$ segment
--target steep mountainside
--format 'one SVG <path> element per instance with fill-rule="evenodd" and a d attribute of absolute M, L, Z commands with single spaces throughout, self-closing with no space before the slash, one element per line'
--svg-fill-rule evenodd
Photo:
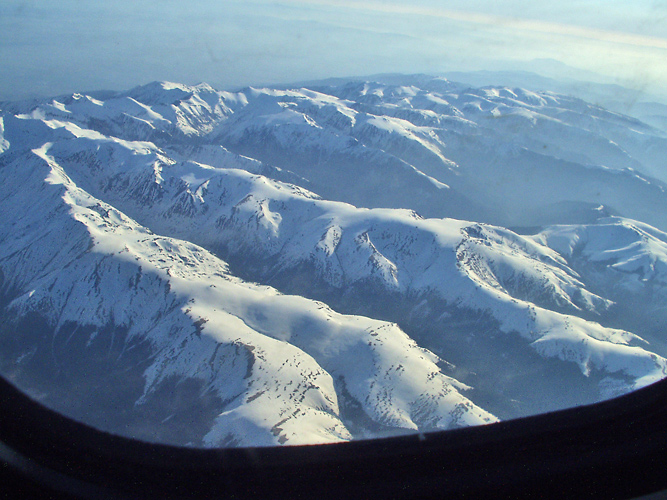
<path fill-rule="evenodd" d="M 111 431 L 152 440 L 204 446 L 302 444 L 474 425 L 597 400 L 637 388 L 666 376 L 667 365 L 661 307 L 667 294 L 666 184 L 656 156 L 665 145 L 662 133 L 640 122 L 564 96 L 505 88 L 470 89 L 445 80 L 422 78 L 417 86 L 407 76 L 405 85 L 355 81 L 311 89 L 247 89 L 237 93 L 219 92 L 208 86 L 155 83 L 116 94 L 75 95 L 33 102 L 3 103 L 0 119 L 0 211 L 1 373 L 35 397 L 79 419 Z M 626 305 L 633 295 L 645 301 L 645 310 Z"/>

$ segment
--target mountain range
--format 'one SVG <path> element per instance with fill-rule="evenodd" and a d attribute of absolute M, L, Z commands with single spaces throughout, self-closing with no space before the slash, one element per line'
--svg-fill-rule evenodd
<path fill-rule="evenodd" d="M 471 87 L 434 76 L 415 75 L 362 80 L 326 81 L 299 88 L 248 88 L 234 93 L 210 88 L 158 81 L 123 92 L 98 92 L 0 104 L 0 373 L 36 399 L 72 417 L 111 432 L 147 440 L 192 446 L 261 446 L 323 443 L 478 425 L 605 399 L 649 384 L 667 375 L 664 302 L 667 297 L 667 134 L 643 122 L 566 95 L 512 87 Z"/>

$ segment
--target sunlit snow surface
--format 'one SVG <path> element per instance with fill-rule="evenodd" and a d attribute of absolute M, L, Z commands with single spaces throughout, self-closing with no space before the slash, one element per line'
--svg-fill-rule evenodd
<path fill-rule="evenodd" d="M 81 391 L 107 392 L 124 415 L 163 403 L 175 412 L 154 413 L 146 426 L 162 427 L 179 411 L 200 422 L 197 439 L 179 440 L 178 426 L 153 438 L 181 444 L 240 446 L 321 443 L 411 431 L 426 431 L 472 425 L 609 397 L 649 384 L 667 374 L 661 324 L 644 330 L 641 310 L 628 321 L 618 319 L 619 302 L 640 293 L 649 309 L 660 310 L 667 293 L 667 243 L 665 205 L 665 172 L 657 158 L 667 151 L 665 135 L 642 123 L 557 94 L 505 88 L 470 89 L 439 78 L 400 86 L 360 81 L 313 89 L 248 89 L 237 93 L 219 92 L 206 85 L 155 83 L 116 94 L 87 96 L 79 94 L 30 103 L 3 104 L 0 120 L 0 215 L 0 262 L 5 376 L 49 403 L 48 381 L 31 388 L 41 351 L 51 352 L 56 384 L 66 384 L 53 345 L 82 343 L 81 378 L 86 379 L 85 353 L 112 333 L 107 363 L 119 370 L 140 370 L 141 388 L 125 395 L 111 377 Z M 199 385 L 188 405 L 169 400 L 164 387 L 194 379 Z M 30 317 L 43 321 L 40 341 L 23 332 Z M 147 345 L 145 357 L 127 366 L 126 358 L 137 342 Z M 207 421 L 196 401 L 214 393 Z M 110 422 L 107 431 L 152 438 Z M 501 226 L 534 226 L 527 237 Z M 72 416 L 87 421 L 85 411 Z"/>

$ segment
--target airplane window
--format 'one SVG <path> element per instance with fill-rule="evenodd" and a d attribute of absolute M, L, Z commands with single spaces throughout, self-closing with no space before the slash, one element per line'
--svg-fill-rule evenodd
<path fill-rule="evenodd" d="M 51 4 L 11 0 L 0 5 L 0 172 L 0 375 L 35 401 L 98 430 L 143 441 L 193 448 L 236 448 L 335 443 L 475 427 L 605 401 L 650 386 L 667 376 L 667 164 L 667 31 L 665 2 L 491 2 L 305 1 L 92 3 L 69 0 Z"/>

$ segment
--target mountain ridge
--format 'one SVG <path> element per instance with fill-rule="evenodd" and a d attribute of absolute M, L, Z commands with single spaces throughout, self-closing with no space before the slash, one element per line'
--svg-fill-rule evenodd
<path fill-rule="evenodd" d="M 83 356 L 73 366 L 86 371 L 85 353 L 111 368 L 94 381 L 102 386 L 131 369 L 133 389 L 111 388 L 109 397 L 119 402 L 116 416 L 126 425 L 111 431 L 191 445 L 236 446 L 314 443 L 471 425 L 613 396 L 665 377 L 667 364 L 657 333 L 627 330 L 613 315 L 622 297 L 615 284 L 661 297 L 665 215 L 653 210 L 666 196 L 663 182 L 637 171 L 657 168 L 635 152 L 641 139 L 662 151 L 662 138 L 637 122 L 562 96 L 505 88 L 470 89 L 422 76 L 424 88 L 368 82 L 316 90 L 246 89 L 236 93 L 220 92 L 207 85 L 190 86 L 160 82 L 96 98 L 80 95 L 2 107 L 0 166 L 7 180 L 0 192 L 1 252 L 3 372 L 63 409 L 60 388 L 35 381 L 40 371 L 53 369 L 59 384 L 82 376 L 58 361 L 69 346 Z M 529 236 L 500 227 L 498 222 L 531 225 L 532 196 L 491 195 L 494 176 L 511 178 L 522 169 L 527 173 L 515 189 L 552 204 L 570 204 L 559 216 L 571 225 L 543 227 Z M 591 253 L 573 253 L 575 239 L 607 228 L 610 233 Z M 543 160 L 564 179 L 548 196 L 535 172 L 544 172 Z M 176 393 L 200 411 L 195 431 L 184 432 L 189 413 L 172 398 Z M 594 276 L 578 257 L 605 264 L 595 251 L 619 259 Z M 614 219 L 588 220 L 600 202 L 608 199 Z M 612 166 L 576 162 L 579 155 L 614 160 Z M 590 177 L 578 191 L 567 185 L 584 172 Z M 30 315 L 40 319 L 41 337 L 28 329 Z M 656 229 L 627 217 L 649 214 Z M 104 420 L 77 407 L 76 419 Z M 613 142 L 598 122 L 615 124 Z M 624 231 L 641 236 L 622 248 Z M 559 384 L 579 380 L 566 397 Z M 84 394 L 83 399 L 104 407 L 98 395 Z M 598 141 L 572 141 L 579 131 Z M 538 381 L 532 371 L 543 369 L 550 377 Z M 493 387 L 493 370 L 505 380 Z M 591 197 L 586 182 L 602 190 Z M 51 356 L 52 368 L 38 367 Z M 638 328 L 641 315 L 628 324 Z"/>

